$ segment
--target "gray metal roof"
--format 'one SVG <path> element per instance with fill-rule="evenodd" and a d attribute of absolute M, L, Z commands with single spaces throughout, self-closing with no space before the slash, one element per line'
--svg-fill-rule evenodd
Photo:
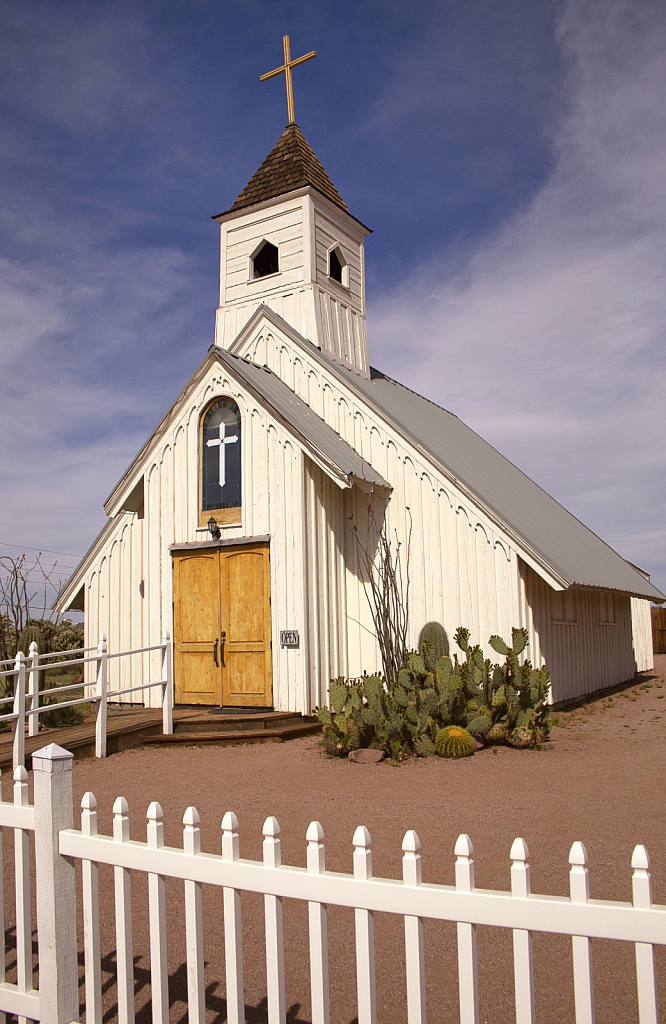
<path fill-rule="evenodd" d="M 297 434 L 310 446 L 319 452 L 343 473 L 382 487 L 392 487 L 389 483 L 276 375 L 266 366 L 260 366 L 245 359 L 232 354 L 227 350 L 216 348 L 215 353 L 218 360 L 260 397 Z"/>
<path fill-rule="evenodd" d="M 355 370 L 345 367 L 300 334 L 269 307 L 261 305 L 238 339 L 260 315 L 266 315 L 317 358 L 418 448 L 431 458 L 448 476 L 456 481 L 508 528 L 541 563 L 569 586 L 586 586 L 621 591 L 662 603 L 666 598 L 648 579 L 456 416 L 374 369 L 369 380 Z"/>
<path fill-rule="evenodd" d="M 475 495 L 569 585 L 580 585 L 622 591 L 660 601 L 665 596 L 615 551 L 457 417 L 372 368 L 370 381 L 343 370 L 344 376 L 352 378 L 354 388 L 380 409 L 386 417 L 433 457 L 450 474 Z"/>

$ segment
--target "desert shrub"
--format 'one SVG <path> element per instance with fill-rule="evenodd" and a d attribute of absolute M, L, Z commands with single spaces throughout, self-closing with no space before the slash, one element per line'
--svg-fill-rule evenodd
<path fill-rule="evenodd" d="M 436 752 L 437 738 L 446 727 L 458 727 L 469 736 L 490 744 L 504 743 L 517 747 L 536 747 L 544 742 L 550 731 L 548 696 L 550 681 L 546 667 L 536 671 L 527 660 L 521 666 L 519 658 L 528 643 L 525 629 L 513 629 L 511 647 L 497 635 L 488 640 L 494 650 L 505 656 L 505 664 L 494 664 L 484 658 L 480 647 L 469 645 L 470 632 L 460 626 L 453 637 L 464 657 L 433 656 L 436 637 L 422 634 L 419 651 L 409 651 L 393 685 L 388 688 L 383 677 L 375 675 L 353 680 L 337 679 L 331 682 L 330 696 L 331 708 L 315 708 L 323 727 L 325 748 L 331 756 L 346 756 L 350 750 L 365 747 L 381 748 L 396 761 L 408 755 L 430 756 Z"/>

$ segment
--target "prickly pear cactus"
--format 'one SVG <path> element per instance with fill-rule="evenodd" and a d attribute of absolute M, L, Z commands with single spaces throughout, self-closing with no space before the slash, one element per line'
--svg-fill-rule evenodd
<path fill-rule="evenodd" d="M 472 737 L 467 730 L 457 726 L 448 726 L 438 731 L 435 741 L 436 752 L 439 756 L 455 759 L 473 755 L 475 748 Z"/>

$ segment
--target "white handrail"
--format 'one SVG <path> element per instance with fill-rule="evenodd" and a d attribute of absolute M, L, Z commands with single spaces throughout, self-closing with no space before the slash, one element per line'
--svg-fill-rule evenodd
<path fill-rule="evenodd" d="M 173 678 L 170 635 L 165 630 L 160 644 L 109 654 L 107 650 L 106 637 L 102 634 L 97 648 L 81 648 L 82 651 L 96 650 L 95 656 L 44 665 L 43 657 L 59 656 L 61 652 L 40 657 L 36 642 L 31 643 L 28 660 L 19 650 L 12 670 L 0 673 L 0 678 L 14 676 L 14 697 L 0 698 L 0 705 L 13 704 L 12 712 L 0 716 L 0 722 L 7 721 L 13 723 L 13 755 L 14 769 L 25 764 L 25 728 L 27 720 L 30 737 L 37 736 L 39 727 L 39 714 L 87 703 L 95 705 L 95 748 L 97 757 L 105 757 L 107 744 L 107 711 L 109 696 L 113 698 L 158 687 L 162 688 L 163 733 L 173 733 Z M 161 678 L 157 681 L 108 692 L 108 659 L 161 650 Z M 90 681 L 68 684 L 62 687 L 38 690 L 39 673 L 51 669 L 92 663 L 96 664 L 95 684 Z M 95 685 L 95 694 L 53 704 L 39 704 L 41 698 Z"/>

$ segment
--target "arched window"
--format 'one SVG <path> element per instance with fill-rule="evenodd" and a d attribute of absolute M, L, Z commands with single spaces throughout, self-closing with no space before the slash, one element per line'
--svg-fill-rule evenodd
<path fill-rule="evenodd" d="M 231 399 L 219 399 L 208 408 L 203 418 L 201 441 L 201 475 L 202 515 L 218 510 L 240 509 L 241 503 L 241 420 L 238 406 Z"/>

